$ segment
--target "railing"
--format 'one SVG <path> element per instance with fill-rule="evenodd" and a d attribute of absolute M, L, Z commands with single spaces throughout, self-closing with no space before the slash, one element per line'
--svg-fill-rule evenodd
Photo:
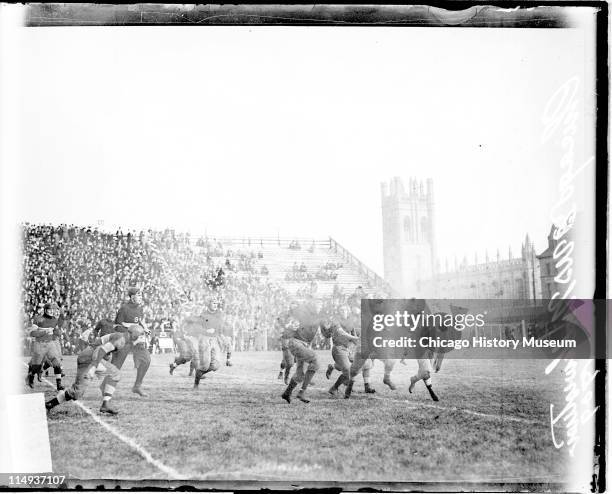
<path fill-rule="evenodd" d="M 192 242 L 196 243 L 200 237 L 212 243 L 219 242 L 224 246 L 233 245 L 242 245 L 251 247 L 262 246 L 260 247 L 269 246 L 283 247 L 289 249 L 289 245 L 293 242 L 297 241 L 300 245 L 300 250 L 306 251 L 313 246 L 320 248 L 327 248 L 335 254 L 341 256 L 342 259 L 356 268 L 360 275 L 365 276 L 372 285 L 378 289 L 382 290 L 390 296 L 396 295 L 392 287 L 379 275 L 362 262 L 349 251 L 331 237 L 327 240 L 323 240 L 305 237 L 255 236 L 232 237 L 230 236 L 194 236 L 192 238 Z"/>
<path fill-rule="evenodd" d="M 341 256 L 343 260 L 351 264 L 356 267 L 360 274 L 365 275 L 373 286 L 386 292 L 388 296 L 394 296 L 395 292 L 391 286 L 380 276 L 363 263 L 344 247 L 332 238 L 330 237 L 329 241 L 330 249 L 336 254 Z"/>
<path fill-rule="evenodd" d="M 201 236 L 193 235 L 191 241 L 195 244 L 201 238 L 209 242 L 214 243 L 219 242 L 223 245 L 242 245 L 251 247 L 260 246 L 272 246 L 288 248 L 291 243 L 297 241 L 300 245 L 300 250 L 308 250 L 313 244 L 317 247 L 330 247 L 330 241 L 304 237 L 257 236 L 245 236 L 241 237 L 229 236 Z"/>

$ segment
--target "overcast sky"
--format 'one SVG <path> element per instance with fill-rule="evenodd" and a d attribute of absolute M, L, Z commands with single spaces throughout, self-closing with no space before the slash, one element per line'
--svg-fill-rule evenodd
<path fill-rule="evenodd" d="M 509 244 L 517 254 L 526 232 L 532 236 L 539 250 L 545 248 L 552 206 L 559 197 L 560 162 L 563 152 L 559 137 L 543 143 L 543 110 L 557 89 L 572 77 L 579 78 L 578 111 L 587 115 L 576 127 L 574 161 L 582 163 L 592 154 L 593 55 L 583 31 L 575 29 L 483 29 L 275 27 L 179 27 L 63 28 L 23 28 L 21 63 L 19 189 L 19 221 L 119 225 L 126 227 L 166 227 L 215 234 L 334 237 L 375 270 L 382 272 L 382 236 L 379 183 L 394 176 L 435 179 L 438 247 L 440 258 L 488 253 L 492 258 L 498 247 L 506 257 Z M 593 168 L 588 168 L 574 181 L 578 207 L 592 215 Z"/>

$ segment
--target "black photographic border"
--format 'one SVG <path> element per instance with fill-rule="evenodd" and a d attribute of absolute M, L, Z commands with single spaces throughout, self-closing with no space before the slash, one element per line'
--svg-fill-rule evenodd
<path fill-rule="evenodd" d="M 384 6 L 361 4 L 344 5 L 330 4 L 257 5 L 253 4 L 227 5 L 198 5 L 189 10 L 180 5 L 153 3 L 132 5 L 114 4 L 28 4 L 24 24 L 30 28 L 60 26 L 212 26 L 226 25 L 271 26 L 371 26 L 389 27 L 393 26 L 499 28 L 572 28 L 571 16 L 565 14 L 569 7 L 589 7 L 598 9 L 596 15 L 596 88 L 595 251 L 595 300 L 607 300 L 608 152 L 608 4 L 603 1 L 493 1 L 483 4 L 467 1 L 436 1 L 425 5 L 388 4 Z M 239 489 L 325 489 L 329 492 L 348 490 L 386 491 L 393 490 L 440 491 L 464 491 L 483 490 L 495 492 L 563 490 L 563 485 L 543 484 L 500 484 L 472 483 L 450 484 L 442 482 L 420 483 L 345 483 L 315 482 L 285 483 L 257 481 L 213 482 L 194 482 L 192 486 L 182 482 L 139 481 L 122 481 L 119 488 L 140 490 L 153 488 L 182 490 Z M 596 358 L 595 399 L 599 409 L 595 421 L 595 458 L 598 463 L 598 472 L 594 471 L 591 487 L 592 492 L 606 492 L 606 384 L 607 360 Z M 607 355 L 612 355 L 612 341 L 607 339 L 606 330 L 608 317 L 605 308 L 608 304 L 595 304 L 596 342 L 607 349 Z M 118 481 L 78 481 L 86 491 L 101 487 L 117 488 Z"/>

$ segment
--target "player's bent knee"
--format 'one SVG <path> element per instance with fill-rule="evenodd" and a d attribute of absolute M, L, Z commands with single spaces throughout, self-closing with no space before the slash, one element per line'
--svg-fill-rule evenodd
<path fill-rule="evenodd" d="M 117 369 L 113 369 L 115 370 L 111 370 L 108 374 L 108 380 L 113 383 L 116 384 L 119 382 L 121 375 L 120 371 Z"/>
<path fill-rule="evenodd" d="M 430 379 L 430 371 L 427 370 L 422 372 L 422 378 L 423 380 L 427 380 Z"/>
<path fill-rule="evenodd" d="M 308 366 L 308 371 L 312 372 L 316 372 L 319 368 L 319 364 L 317 360 L 313 360 L 315 361 L 311 361 Z"/>

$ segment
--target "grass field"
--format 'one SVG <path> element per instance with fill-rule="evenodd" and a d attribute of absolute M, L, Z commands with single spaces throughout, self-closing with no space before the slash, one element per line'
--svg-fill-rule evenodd
<path fill-rule="evenodd" d="M 289 405 L 280 398 L 284 385 L 277 378 L 281 352 L 234 353 L 234 367 L 224 367 L 203 381 L 195 392 L 185 364 L 170 377 L 167 368 L 173 354 L 154 355 L 144 388 L 150 394 L 146 399 L 130 393 L 135 374 L 130 356 L 126 362 L 114 402 L 120 413 L 117 417 L 100 417 L 115 431 L 109 432 L 73 402 L 59 406 L 47 415 L 54 471 L 82 479 L 166 479 L 174 475 L 182 479 L 218 480 L 412 482 L 435 481 L 458 482 L 517 482 L 554 483 L 564 481 L 564 455 L 552 446 L 549 426 L 549 404 L 561 401 L 562 375 L 544 376 L 545 361 L 524 361 L 446 360 L 440 373 L 434 376 L 434 386 L 441 400 L 434 404 L 421 381 L 412 395 L 408 393 L 409 376 L 416 370 L 416 362 L 396 366 L 393 377 L 399 389 L 392 391 L 382 384 L 382 364 L 377 362 L 371 374 L 376 394 L 366 395 L 359 377 L 351 400 L 330 397 L 326 391 L 330 384 L 322 370 L 314 377 L 315 385 L 309 389 L 310 405 L 295 400 Z M 100 391 L 96 380 L 82 402 L 99 417 Z M 75 373 L 75 357 L 63 357 L 69 385 Z M 32 392 L 45 392 L 46 398 L 54 396 L 54 389 L 40 382 Z M 138 444 L 153 457 L 148 459 L 131 444 L 123 442 L 114 432 Z M 332 359 L 329 350 L 320 352 L 321 369 Z"/>

